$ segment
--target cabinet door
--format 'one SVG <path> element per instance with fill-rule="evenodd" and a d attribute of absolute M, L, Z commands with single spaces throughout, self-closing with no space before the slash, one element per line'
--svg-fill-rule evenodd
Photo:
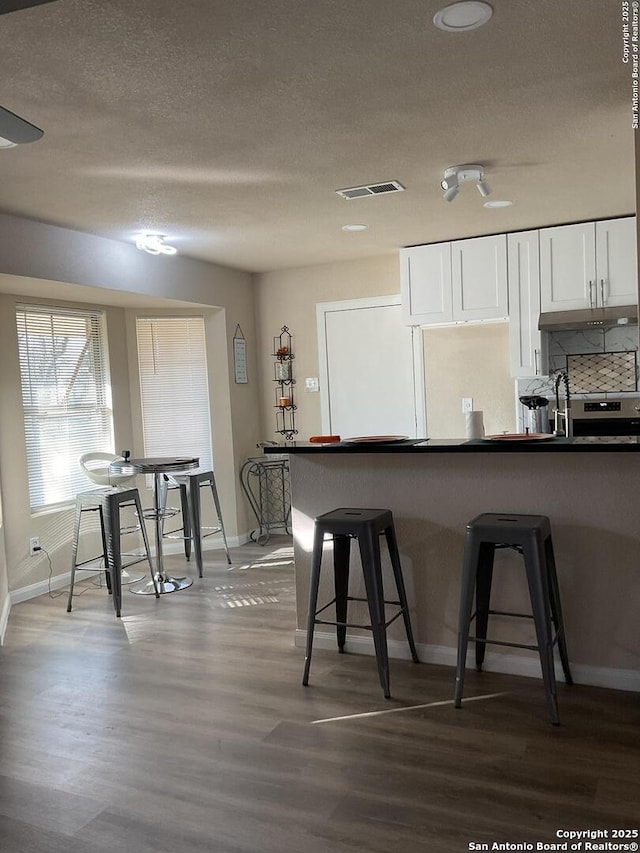
<path fill-rule="evenodd" d="M 456 241 L 452 244 L 453 319 L 457 321 L 482 320 L 508 318 L 507 273 L 507 247 L 506 234 L 495 236 Z"/>
<path fill-rule="evenodd" d="M 402 317 L 404 325 L 436 325 L 451 322 L 452 318 L 451 274 L 451 244 L 447 242 L 400 250 L 401 276 Z"/>
<path fill-rule="evenodd" d="M 541 308 L 543 312 L 593 308 L 597 307 L 596 294 L 595 246 L 595 230 L 594 223 L 580 224 L 550 228 L 540 230 L 540 254 Z"/>
<path fill-rule="evenodd" d="M 603 307 L 636 304 L 638 300 L 637 257 L 636 246 L 636 217 L 618 219 L 595 222 L 596 244 L 597 286 L 598 304 Z"/>
<path fill-rule="evenodd" d="M 537 230 L 508 234 L 508 277 L 510 358 L 511 376 L 516 377 L 531 377 L 541 374 L 541 334 L 538 328 L 540 305 L 539 237 Z"/>

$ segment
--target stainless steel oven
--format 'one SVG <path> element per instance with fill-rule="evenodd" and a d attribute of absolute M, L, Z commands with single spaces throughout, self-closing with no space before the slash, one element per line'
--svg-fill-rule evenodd
<path fill-rule="evenodd" d="M 571 409 L 573 428 L 574 437 L 603 436 L 640 436 L 640 397 L 614 397 L 608 396 L 604 398 L 576 399 L 571 400 Z"/>

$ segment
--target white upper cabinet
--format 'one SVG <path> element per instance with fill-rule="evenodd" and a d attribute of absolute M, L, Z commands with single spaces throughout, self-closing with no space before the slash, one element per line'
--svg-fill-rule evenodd
<path fill-rule="evenodd" d="M 400 250 L 403 322 L 408 325 L 442 325 L 473 320 L 501 319 L 508 317 L 506 235 L 494 236 L 428 245 Z"/>
<path fill-rule="evenodd" d="M 540 229 L 540 266 L 541 288 L 541 308 L 542 312 L 568 310 L 595 307 L 595 234 L 594 223 L 586 223 L 544 229 Z"/>
<path fill-rule="evenodd" d="M 636 304 L 638 300 L 636 235 L 636 217 L 625 218 L 595 222 L 596 254 L 597 299 L 602 307 Z"/>
<path fill-rule="evenodd" d="M 557 227 L 540 230 L 541 311 L 545 312 L 635 304 L 638 298 L 635 217 Z"/>
<path fill-rule="evenodd" d="M 506 319 L 508 315 L 507 274 L 507 239 L 505 234 L 495 236 L 475 238 L 451 242 L 453 297 L 453 316 L 456 321 Z"/>
<path fill-rule="evenodd" d="M 511 368 L 514 376 L 534 376 L 541 370 L 538 314 L 544 312 L 631 305 L 638 303 L 638 287 L 635 216 L 434 244 L 400 250 L 402 309 L 403 323 L 407 325 L 444 325 L 470 321 L 509 319 L 517 327 L 511 336 Z"/>
<path fill-rule="evenodd" d="M 538 328 L 540 305 L 539 235 L 537 230 L 508 234 L 508 281 L 509 303 L 510 372 L 513 377 L 532 377 L 541 374 L 541 334 Z"/>
<path fill-rule="evenodd" d="M 402 317 L 404 325 L 437 325 L 452 321 L 451 260 L 451 244 L 447 242 L 400 250 L 401 278 Z"/>

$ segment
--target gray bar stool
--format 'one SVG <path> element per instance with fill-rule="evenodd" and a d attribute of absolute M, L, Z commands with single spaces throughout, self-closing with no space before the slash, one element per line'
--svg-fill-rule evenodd
<path fill-rule="evenodd" d="M 392 514 L 389 509 L 339 508 L 319 516 L 315 520 L 305 664 L 302 685 L 308 685 L 315 624 L 336 625 L 339 652 L 343 654 L 347 627 L 365 628 L 372 631 L 380 682 L 386 698 L 390 698 L 388 657 L 386 631 L 389 625 L 402 614 L 412 658 L 417 664 L 418 656 L 414 643 Z M 318 609 L 317 605 L 324 540 L 327 535 L 333 537 L 335 598 Z M 351 538 L 358 539 L 366 593 L 366 599 L 348 595 Z M 398 601 L 385 601 L 384 597 L 379 538 L 385 535 L 398 595 Z M 360 625 L 347 622 L 348 601 L 367 601 L 371 625 Z M 321 613 L 335 603 L 336 621 L 330 621 L 318 618 Z M 385 604 L 398 606 L 398 611 L 390 620 L 386 619 Z"/>
<path fill-rule="evenodd" d="M 203 578 L 202 539 L 221 532 L 228 565 L 232 564 L 225 532 L 221 509 L 213 470 L 180 473 L 172 473 L 167 476 L 167 488 L 179 488 L 180 492 L 182 527 L 176 529 L 165 534 L 169 539 L 182 532 L 186 559 L 190 559 L 192 541 L 195 554 L 195 559 L 199 577 Z M 211 527 L 203 527 L 201 523 L 202 510 L 200 488 L 210 488 L 216 515 L 217 524 Z"/>
<path fill-rule="evenodd" d="M 475 642 L 476 668 L 482 670 L 487 643 L 530 649 L 539 652 L 547 704 L 552 723 L 559 724 L 553 650 L 557 642 L 566 684 L 572 684 L 549 518 L 538 515 L 498 514 L 487 513 L 478 516 L 467 525 L 460 605 L 455 700 L 455 707 L 460 708 L 462 699 L 468 641 Z M 489 609 L 495 549 L 512 548 L 523 556 L 533 614 L 511 613 Z M 532 645 L 487 639 L 489 615 L 498 615 L 534 619 L 537 644 Z M 470 624 L 475 618 L 476 636 L 470 636 Z M 474 590 L 476 597 L 476 611 L 472 614 Z"/>
<path fill-rule="evenodd" d="M 148 538 L 144 524 L 139 524 L 144 543 L 145 555 L 122 566 L 121 533 L 131 532 L 139 528 L 121 528 L 121 512 L 122 508 L 134 506 L 139 519 L 142 519 L 142 509 L 137 488 L 122 489 L 104 488 L 80 493 L 76 497 L 76 505 L 72 549 L 72 562 L 70 588 L 67 607 L 67 611 L 71 613 L 76 570 L 100 558 L 104 560 L 105 573 L 108 590 L 112 595 L 116 617 L 121 617 L 122 593 L 122 572 L 125 567 L 147 560 L 154 584 L 156 598 L 160 597 L 151 560 Z M 98 512 L 102 544 L 102 554 L 77 562 L 82 519 L 87 512 Z"/>

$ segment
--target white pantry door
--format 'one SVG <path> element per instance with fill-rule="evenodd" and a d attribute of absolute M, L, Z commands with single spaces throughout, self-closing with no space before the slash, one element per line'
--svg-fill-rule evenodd
<path fill-rule="evenodd" d="M 343 438 L 364 435 L 406 435 L 410 437 L 426 437 L 425 417 L 424 378 L 422 355 L 422 331 L 402 324 L 400 295 L 317 304 L 322 422 L 322 434 L 340 434 Z"/>

